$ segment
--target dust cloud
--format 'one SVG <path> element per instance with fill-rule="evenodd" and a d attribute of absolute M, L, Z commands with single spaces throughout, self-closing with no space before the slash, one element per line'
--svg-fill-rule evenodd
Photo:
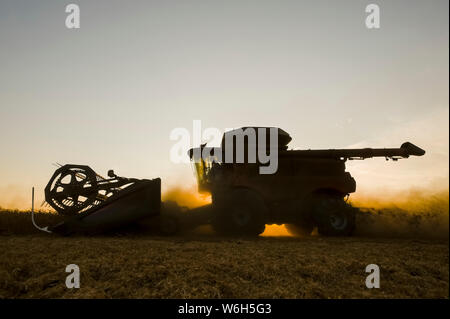
<path fill-rule="evenodd" d="M 202 194 L 197 191 L 197 187 L 194 186 L 189 188 L 177 187 L 173 187 L 169 189 L 162 194 L 162 201 L 172 201 L 176 202 L 179 206 L 183 206 L 189 208 L 193 208 L 211 203 L 211 198 L 210 194 Z"/>
<path fill-rule="evenodd" d="M 356 219 L 356 236 L 377 237 L 397 237 L 420 238 L 435 238 L 448 239 L 449 231 L 449 190 L 434 191 L 426 191 L 422 189 L 411 189 L 406 191 L 386 192 L 388 195 L 377 194 L 367 195 L 359 194 L 352 199 L 351 204 L 360 209 Z"/>
<path fill-rule="evenodd" d="M 360 209 L 356 217 L 356 227 L 355 236 L 368 237 L 396 237 L 419 238 L 448 238 L 449 224 L 449 189 L 432 192 L 416 188 L 402 191 L 387 191 L 383 193 L 355 194 L 351 196 L 350 204 Z M 164 201 L 175 201 L 178 205 L 193 208 L 211 203 L 210 195 L 199 194 L 195 187 L 190 188 L 174 187 L 165 192 L 162 197 Z M 262 237 L 275 237 L 292 236 L 284 225 L 267 225 Z M 201 232 L 211 233 L 205 228 Z"/>
<path fill-rule="evenodd" d="M 350 204 L 359 209 L 356 218 L 356 227 L 355 236 L 366 237 L 380 237 L 393 238 L 398 237 L 424 239 L 448 239 L 449 233 L 449 188 L 439 188 L 435 191 L 419 188 L 410 188 L 412 189 L 395 191 L 388 189 L 382 191 L 360 191 L 350 197 Z M 185 188 L 181 187 L 172 187 L 163 193 L 162 197 L 163 201 L 174 201 L 180 206 L 191 208 L 202 206 L 211 203 L 211 196 L 207 194 L 199 194 L 196 187 Z M 267 225 L 262 237 L 275 237 L 292 236 L 284 225 Z M 213 233 L 210 226 L 201 226 L 196 232 L 207 234 Z M 15 202 L 15 206 L 26 199 L 11 197 L 8 201 Z"/>
<path fill-rule="evenodd" d="M 261 234 L 261 236 L 266 237 L 276 237 L 295 236 L 289 233 L 289 232 L 284 225 L 266 225 L 265 231 Z"/>
<path fill-rule="evenodd" d="M 183 206 L 189 208 L 193 208 L 205 205 L 211 203 L 211 198 L 210 194 L 201 194 L 197 191 L 197 187 L 194 186 L 189 188 L 177 187 L 173 187 L 164 192 L 162 196 L 162 201 L 172 201 L 176 202 L 179 206 Z M 266 225 L 265 231 L 260 236 L 267 237 L 292 236 L 283 225 Z M 199 226 L 195 231 L 196 234 L 210 234 L 213 232 L 210 226 Z"/>

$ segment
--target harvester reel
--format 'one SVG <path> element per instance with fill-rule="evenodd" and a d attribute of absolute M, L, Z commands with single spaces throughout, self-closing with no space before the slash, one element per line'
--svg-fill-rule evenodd
<path fill-rule="evenodd" d="M 68 164 L 63 166 L 56 170 L 45 189 L 45 193 L 46 201 L 59 213 L 66 215 L 74 215 L 92 205 L 97 200 L 97 175 L 90 167 L 82 165 L 72 165 Z"/>

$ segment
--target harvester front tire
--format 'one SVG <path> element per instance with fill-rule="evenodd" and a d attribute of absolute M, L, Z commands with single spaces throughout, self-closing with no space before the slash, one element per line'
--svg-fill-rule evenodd
<path fill-rule="evenodd" d="M 246 189 L 236 189 L 219 196 L 214 204 L 214 216 L 212 222 L 213 229 L 218 233 L 222 235 L 252 236 L 255 237 L 264 232 L 267 213 L 267 208 L 265 203 L 261 196 L 252 190 Z"/>

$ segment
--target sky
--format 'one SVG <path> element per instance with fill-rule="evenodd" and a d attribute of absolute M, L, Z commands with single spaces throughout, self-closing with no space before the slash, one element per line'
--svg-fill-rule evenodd
<path fill-rule="evenodd" d="M 193 120 L 201 120 L 203 128 L 214 127 L 221 129 L 245 126 L 279 126 L 291 134 L 291 148 L 397 147 L 407 140 L 427 150 L 426 156 L 394 162 L 376 159 L 348 163 L 347 168 L 357 180 L 358 190 L 424 188 L 448 188 L 449 134 L 449 33 L 448 1 L 375 1 L 349 0 L 345 1 L 203 0 L 137 1 L 73 0 L 81 10 L 81 29 L 67 29 L 65 25 L 67 1 L 46 1 L 0 0 L 0 7 L 0 200 L 0 207 L 29 208 L 31 186 L 36 187 L 38 200 L 43 198 L 43 189 L 55 169 L 52 162 L 86 164 L 102 175 L 111 167 L 120 176 L 144 178 L 162 177 L 163 191 L 175 186 L 194 187 L 195 181 L 190 165 L 172 163 L 168 157 L 175 142 L 168 137 L 174 128 L 183 127 L 192 132 Z M 371 3 L 379 4 L 381 28 L 376 29 L 365 28 L 366 6 Z"/>

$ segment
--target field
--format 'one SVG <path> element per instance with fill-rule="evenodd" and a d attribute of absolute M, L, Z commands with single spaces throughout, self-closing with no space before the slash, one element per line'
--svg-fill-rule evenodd
<path fill-rule="evenodd" d="M 126 231 L 107 236 L 91 237 L 61 237 L 36 232 L 30 226 L 28 213 L 0 212 L 0 298 L 7 298 L 449 298 L 449 238 L 416 237 L 410 238 L 359 235 L 347 238 L 330 238 L 315 236 L 305 238 L 291 237 L 262 237 L 251 239 L 217 237 L 207 230 L 182 236 L 166 237 Z M 65 285 L 66 274 L 65 267 L 69 264 L 76 264 L 80 267 L 81 289 L 67 289 Z M 369 264 L 377 264 L 380 268 L 380 289 L 368 289 L 365 285 L 366 274 L 365 267 Z M 14 231 L 14 225 L 18 225 L 21 218 L 25 223 Z M 47 215 L 40 215 L 40 222 L 44 217 L 55 218 Z"/>

